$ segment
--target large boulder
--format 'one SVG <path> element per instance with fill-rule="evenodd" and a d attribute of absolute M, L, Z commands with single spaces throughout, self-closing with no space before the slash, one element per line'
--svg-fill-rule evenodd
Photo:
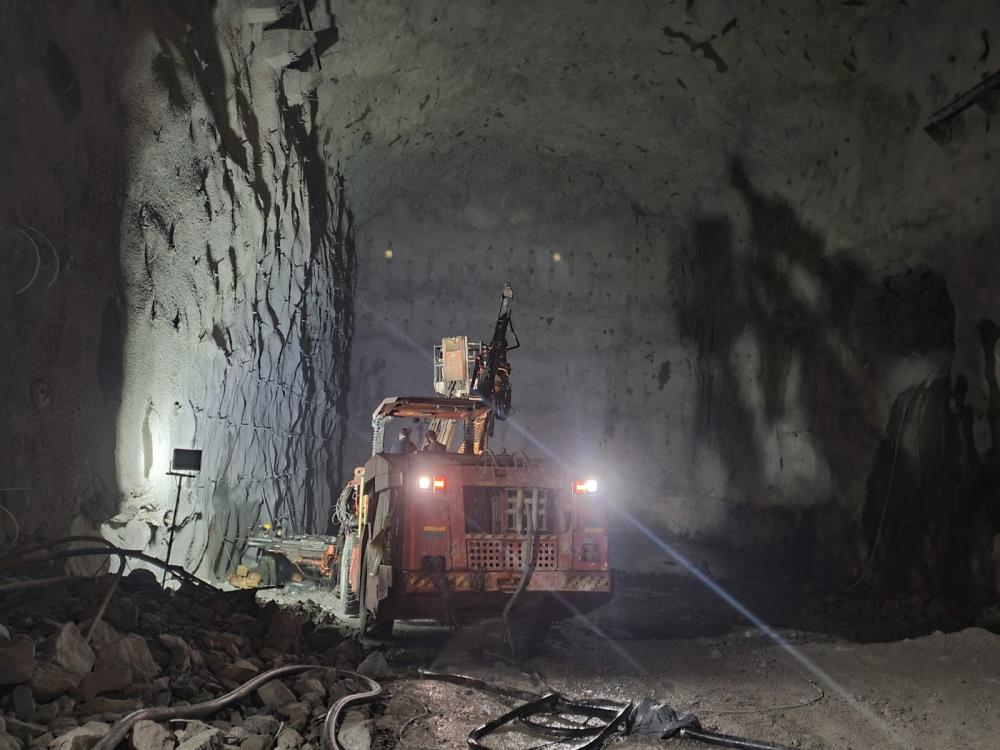
<path fill-rule="evenodd" d="M 143 720 L 136 723 L 133 729 L 130 742 L 132 750 L 173 750 L 177 743 L 174 734 L 155 722 L 147 720 Z"/>
<path fill-rule="evenodd" d="M 13 685 L 28 682 L 36 668 L 35 651 L 35 644 L 29 640 L 21 640 L 10 645 L 0 649 L 0 685 Z"/>
<path fill-rule="evenodd" d="M 341 726 L 338 733 L 338 739 L 346 750 L 372 750 L 372 734 L 370 721 L 354 717 L 348 717 Z"/>
<path fill-rule="evenodd" d="M 88 722 L 83 726 L 73 729 L 54 739 L 49 744 L 50 750 L 89 750 L 111 729 L 108 724 L 101 722 Z"/>
<path fill-rule="evenodd" d="M 41 649 L 42 657 L 81 678 L 90 672 L 95 662 L 95 654 L 74 623 L 66 623 L 53 635 L 44 641 Z"/>
<path fill-rule="evenodd" d="M 35 712 L 36 704 L 32 690 L 26 685 L 17 685 L 11 692 L 11 700 L 14 710 L 15 716 L 22 721 L 29 721 Z"/>
<path fill-rule="evenodd" d="M 209 728 L 195 734 L 182 742 L 177 748 L 177 750 L 211 750 L 220 746 L 224 737 L 224 732 L 216 728 Z"/>
<path fill-rule="evenodd" d="M 65 693 L 75 689 L 81 681 L 81 677 L 78 673 L 70 671 L 54 663 L 44 662 L 37 665 L 29 683 L 36 699 L 41 702 L 47 702 Z"/>
<path fill-rule="evenodd" d="M 257 735 L 265 735 L 269 737 L 273 737 L 277 731 L 279 726 L 279 720 L 273 716 L 266 714 L 248 716 L 244 720 L 243 727 L 252 734 Z"/>
<path fill-rule="evenodd" d="M 131 674 L 127 668 L 106 668 L 100 668 L 83 678 L 76 690 L 76 694 L 85 701 L 90 700 L 100 694 L 123 689 L 132 683 Z"/>
<path fill-rule="evenodd" d="M 291 727 L 285 727 L 278 735 L 276 741 L 276 746 L 279 750 L 283 750 L 293 748 L 300 748 L 305 741 L 301 734 Z"/>
<path fill-rule="evenodd" d="M 392 676 L 392 672 L 383 653 L 378 651 L 373 651 L 357 667 L 357 672 L 374 680 L 384 679 Z"/>
<path fill-rule="evenodd" d="M 276 709 L 291 703 L 296 702 L 297 699 L 294 693 L 278 680 L 272 680 L 258 687 L 257 694 L 265 706 Z"/>
<path fill-rule="evenodd" d="M 240 743 L 240 750 L 270 750 L 271 744 L 271 736 L 257 735 L 253 735 Z"/>
<path fill-rule="evenodd" d="M 94 624 L 91 620 L 82 623 L 81 627 L 85 630 L 89 630 L 89 642 L 93 648 L 99 649 L 104 645 L 111 642 L 120 640 L 124 635 L 102 619 L 98 621 Z"/>
<path fill-rule="evenodd" d="M 105 644 L 100 650 L 96 665 L 100 669 L 121 669 L 128 670 L 134 681 L 144 682 L 153 679 L 159 672 L 159 668 L 154 659 L 144 638 L 135 634 L 129 634 L 117 641 Z"/>
<path fill-rule="evenodd" d="M 192 650 L 185 640 L 176 635 L 168 634 L 160 634 L 159 639 L 169 652 L 171 661 L 170 668 L 174 673 L 186 672 L 191 668 L 192 662 Z"/>
<path fill-rule="evenodd" d="M 248 681 L 260 673 L 260 669 L 253 663 L 244 659 L 240 659 L 230 664 L 219 672 L 219 676 L 225 679 L 241 684 Z"/>

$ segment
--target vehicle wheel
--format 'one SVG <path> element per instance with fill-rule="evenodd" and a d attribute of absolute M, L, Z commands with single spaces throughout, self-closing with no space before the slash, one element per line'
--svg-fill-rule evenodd
<path fill-rule="evenodd" d="M 361 635 L 365 634 L 371 622 L 373 622 L 374 616 L 368 609 L 366 605 L 367 599 L 367 557 L 368 527 L 366 526 L 362 531 L 359 544 L 361 551 L 359 558 L 359 568 L 358 572 L 359 586 L 357 594 L 357 598 L 359 609 L 359 628 Z"/>
<path fill-rule="evenodd" d="M 381 639 L 386 639 L 391 638 L 395 620 L 390 617 L 379 617 L 378 615 L 372 616 L 370 615 L 368 620 L 370 624 L 365 635 L 372 638 Z"/>
<path fill-rule="evenodd" d="M 348 533 L 345 538 L 340 563 L 339 582 L 338 580 L 340 610 L 341 616 L 353 616 L 358 614 L 358 600 L 356 595 L 351 589 L 349 572 L 351 555 L 357 539 L 353 533 Z"/>

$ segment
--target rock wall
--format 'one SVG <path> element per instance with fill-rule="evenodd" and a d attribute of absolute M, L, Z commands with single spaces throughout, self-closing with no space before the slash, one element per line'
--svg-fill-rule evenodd
<path fill-rule="evenodd" d="M 115 469 L 116 421 L 123 385 L 124 290 L 118 280 L 119 222 L 127 157 L 120 101 L 112 94 L 120 57 L 119 48 L 104 41 L 121 33 L 120 16 L 110 6 L 86 8 L 81 4 L 55 9 L 55 4 L 4 2 L 0 4 L 0 343 L 0 503 L 10 514 L 0 513 L 0 542 L 6 547 L 19 535 L 10 515 L 20 524 L 20 536 L 93 530 L 116 511 L 119 496 Z"/>
<path fill-rule="evenodd" d="M 20 3 L 10 5 L 26 32 L 34 19 L 43 44 L 67 43 L 59 70 L 79 71 L 76 103 L 47 102 L 49 111 L 63 111 L 49 168 L 22 157 L 24 173 L 48 177 L 47 192 L 17 196 L 23 206 L 58 203 L 59 232 L 44 212 L 25 216 L 59 247 L 73 241 L 80 256 L 100 270 L 88 280 L 68 262 L 54 288 L 38 284 L 24 293 L 50 299 L 78 277 L 90 309 L 51 306 L 33 318 L 38 337 L 83 334 L 72 356 L 27 343 L 74 387 L 66 396 L 66 411 L 82 403 L 71 426 L 37 436 L 42 448 L 82 465 L 90 454 L 101 457 L 99 480 L 68 470 L 35 491 L 53 514 L 24 522 L 26 533 L 43 524 L 49 534 L 64 530 L 82 517 L 114 541 L 164 556 L 178 481 L 167 474 L 173 447 L 203 450 L 201 474 L 182 481 L 173 560 L 203 575 L 224 575 L 240 558 L 231 541 L 255 523 L 277 518 L 293 531 L 325 530 L 331 497 L 339 493 L 353 312 L 354 232 L 346 194 L 314 127 L 316 76 L 303 61 L 303 48 L 276 5 L 268 3 L 117 3 L 73 4 L 68 14 L 42 3 L 29 14 Z M 35 129 L 48 123 L 19 99 L 17 142 L 46 153 Z M 40 458 L 24 462 L 22 475 L 29 479 L 58 470 Z M 25 396 L 37 376 L 16 365 L 12 379 Z M 42 81 L 47 72 L 25 51 L 24 73 Z M 98 171 L 85 161 L 59 162 L 78 142 Z M 27 81 L 21 97 L 29 102 L 34 81 Z M 56 93 L 76 90 L 54 81 Z M 59 495 L 82 498 L 69 507 Z M 18 315 L 30 317 L 17 296 Z M 102 51 L 96 59 L 86 53 L 92 46 Z M 101 488 L 86 495 L 87 481 Z M 93 223 L 93 237 L 81 233 Z"/>
<path fill-rule="evenodd" d="M 126 505 L 108 524 L 111 535 L 162 554 L 175 481 L 166 475 L 172 447 L 199 448 L 204 451 L 202 472 L 195 480 L 183 480 L 176 543 L 187 569 L 224 575 L 235 563 L 231 541 L 264 520 L 279 519 L 291 532 L 325 530 L 341 478 L 347 362 L 350 350 L 354 258 L 352 226 L 342 184 L 330 177 L 313 122 L 314 99 L 302 98 L 301 81 L 308 73 L 274 66 L 264 55 L 267 30 L 248 23 L 240 5 L 221 4 L 213 14 L 207 5 L 191 3 L 175 28 L 166 28 L 135 49 L 123 87 L 125 98 L 140 98 L 160 79 L 166 90 L 131 121 L 129 133 L 134 144 L 122 220 L 124 280 L 130 290 L 125 352 L 125 394 L 118 423 L 118 468 Z"/>
<path fill-rule="evenodd" d="M 862 575 L 889 588 L 923 594 L 959 591 L 975 598 L 995 595 L 999 526 L 993 477 L 996 295 L 996 129 L 979 108 L 966 112 L 957 138 L 944 149 L 922 130 L 935 110 L 1000 66 L 992 41 L 1000 32 L 997 6 L 973 0 L 948 6 L 886 2 L 745 7 L 701 0 L 684 4 L 554 3 L 528 9 L 445 3 L 354 5 L 339 24 L 347 46 L 329 62 L 339 99 L 323 116 L 360 197 L 359 318 L 351 391 L 352 456 L 364 456 L 368 414 L 379 397 L 395 392 L 430 392 L 430 347 L 443 335 L 489 336 L 500 285 L 509 280 L 516 290 L 515 323 L 525 347 L 513 354 L 516 417 L 499 433 L 497 447 L 553 455 L 585 470 L 599 468 L 612 501 L 623 508 L 619 549 L 630 550 L 637 524 L 723 552 L 712 572 L 759 571 L 840 588 Z"/>

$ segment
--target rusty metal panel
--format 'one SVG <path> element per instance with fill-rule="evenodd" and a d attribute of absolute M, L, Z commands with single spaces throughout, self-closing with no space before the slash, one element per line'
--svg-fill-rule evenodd
<path fill-rule="evenodd" d="M 423 556 L 443 556 L 447 567 L 451 567 L 449 560 L 449 504 L 441 500 L 428 498 L 422 498 L 421 502 L 413 502 L 408 505 L 404 527 L 404 565 L 411 569 L 420 569 Z"/>
<path fill-rule="evenodd" d="M 475 569 L 484 569 L 488 570 L 499 569 L 502 565 L 504 558 L 502 541 L 497 539 L 467 539 L 467 556 L 469 567 Z"/>
<path fill-rule="evenodd" d="M 469 377 L 467 350 L 467 337 L 463 336 L 446 338 L 442 339 L 443 353 L 443 378 L 445 382 L 467 381 Z"/>
<path fill-rule="evenodd" d="M 446 475 L 448 484 L 446 492 L 449 505 L 451 528 L 449 569 L 463 569 L 467 567 L 466 546 L 464 542 L 465 526 L 464 503 L 462 497 L 461 488 L 454 483 L 454 475 L 450 472 Z"/>
<path fill-rule="evenodd" d="M 518 572 L 523 570 L 524 562 L 523 555 L 527 545 L 524 539 L 478 538 L 466 539 L 468 566 L 473 569 L 484 570 L 509 570 Z M 554 539 L 538 539 L 535 545 L 535 570 L 553 570 L 558 568 L 557 552 L 558 542 Z"/>
<path fill-rule="evenodd" d="M 566 593 L 611 592 L 611 575 L 606 572 L 571 573 L 560 571 L 536 571 L 529 580 L 525 590 L 532 592 L 562 592 Z M 459 606 L 464 597 L 473 597 L 482 593 L 510 592 L 519 582 L 519 576 L 516 571 L 455 571 L 447 574 L 450 593 L 456 597 L 452 603 Z M 406 593 L 415 595 L 440 594 L 435 579 L 417 572 L 407 572 L 403 578 L 403 588 Z"/>

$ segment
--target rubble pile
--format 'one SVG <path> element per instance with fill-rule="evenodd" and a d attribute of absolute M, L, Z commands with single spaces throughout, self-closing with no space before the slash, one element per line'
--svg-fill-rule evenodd
<path fill-rule="evenodd" d="M 283 665 L 309 664 L 385 674 L 385 662 L 380 653 L 367 659 L 361 645 L 335 628 L 301 612 L 258 603 L 251 591 L 226 592 L 185 582 L 178 591 L 164 590 L 149 570 L 139 570 L 119 580 L 100 619 L 94 620 L 116 579 L 111 575 L 57 581 L 44 587 L 0 592 L 0 750 L 90 750 L 109 730 L 112 724 L 131 712 L 147 707 L 192 705 L 217 698 L 267 670 Z M 132 750 L 262 750 L 322 747 L 322 722 L 332 702 L 359 689 L 354 680 L 327 669 L 315 669 L 281 680 L 268 681 L 247 697 L 202 720 L 139 721 L 127 741 Z M 369 722 L 348 716 L 339 734 L 346 747 L 370 747 Z"/>

